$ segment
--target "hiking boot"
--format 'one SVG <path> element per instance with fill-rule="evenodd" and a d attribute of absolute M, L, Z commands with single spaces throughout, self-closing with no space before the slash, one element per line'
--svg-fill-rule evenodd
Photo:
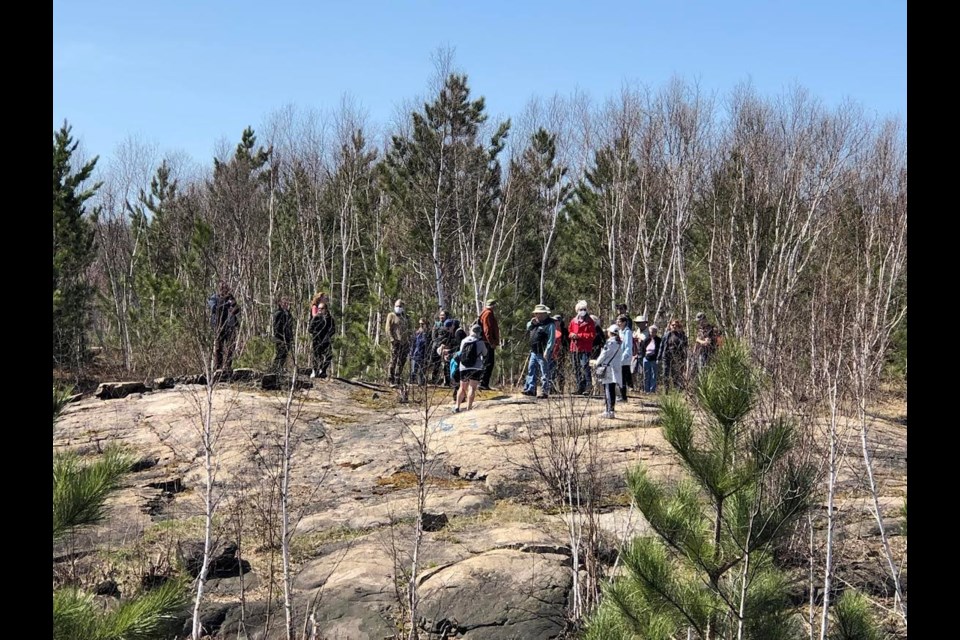
<path fill-rule="evenodd" d="M 308 376 L 312 379 L 316 377 L 316 372 L 315 370 L 311 370 L 310 376 Z"/>
<path fill-rule="evenodd" d="M 536 396 L 536 393 L 537 392 L 524 390 L 522 393 L 522 395 L 529 396 Z"/>
<path fill-rule="evenodd" d="M 538 399 L 548 399 L 549 397 L 549 395 L 545 393 L 542 393 L 537 396 Z"/>

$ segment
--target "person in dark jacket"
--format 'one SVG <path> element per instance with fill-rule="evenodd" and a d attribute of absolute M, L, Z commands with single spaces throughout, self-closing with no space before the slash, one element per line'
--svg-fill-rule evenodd
<path fill-rule="evenodd" d="M 272 368 L 274 372 L 279 373 L 285 368 L 287 357 L 293 344 L 294 330 L 293 318 L 289 310 L 290 306 L 289 298 L 278 298 L 277 308 L 273 315 L 272 321 L 273 331 L 273 338 L 275 345 L 276 353 Z"/>
<path fill-rule="evenodd" d="M 411 345 L 409 357 L 411 368 L 408 381 L 412 384 L 424 385 L 426 382 L 426 376 L 427 352 L 429 347 L 430 337 L 426 319 L 422 318 L 418 322 L 418 327 L 411 341 Z"/>
<path fill-rule="evenodd" d="M 431 384 L 440 384 L 442 380 L 445 385 L 449 383 L 449 368 L 443 358 L 443 348 L 448 332 L 445 323 L 448 318 L 448 314 L 445 309 L 440 308 L 437 314 L 431 333 L 429 360 L 430 380 Z"/>
<path fill-rule="evenodd" d="M 332 357 L 332 339 L 335 333 L 335 325 L 334 320 L 326 303 L 321 302 L 317 306 L 317 314 L 311 318 L 308 329 L 312 339 L 313 367 L 310 377 L 327 378 L 328 370 Z"/>
<path fill-rule="evenodd" d="M 678 319 L 672 319 L 668 325 L 667 333 L 663 338 L 659 351 L 658 358 L 663 370 L 664 382 L 667 390 L 684 390 L 686 378 L 686 365 L 688 349 L 688 339 L 682 321 Z"/>
<path fill-rule="evenodd" d="M 234 299 L 227 284 L 221 281 L 217 290 L 209 296 L 207 301 L 210 312 L 210 324 L 214 334 L 214 369 L 220 369 L 223 361 L 224 343 L 224 329 L 229 313 L 229 307 Z"/>
<path fill-rule="evenodd" d="M 533 396 L 544 399 L 548 398 L 551 391 L 552 376 L 551 369 L 554 359 L 554 347 L 556 340 L 556 333 L 554 320 L 550 317 L 551 309 L 542 303 L 536 305 L 533 311 L 531 320 L 527 323 L 526 328 L 530 344 L 530 354 L 528 364 L 528 370 L 522 395 Z M 538 379 L 542 386 L 541 393 L 537 396 L 537 389 Z"/>
<path fill-rule="evenodd" d="M 211 312 L 211 325 L 213 329 L 215 338 L 214 355 L 214 370 L 224 369 L 225 356 L 228 349 L 228 337 L 227 327 L 232 307 L 236 305 L 236 300 L 225 283 L 221 283 L 219 292 L 212 295 L 208 301 Z"/>
<path fill-rule="evenodd" d="M 240 316 L 240 306 L 231 295 L 229 297 L 228 314 L 222 330 L 222 347 L 218 354 L 221 358 L 219 363 L 223 371 L 232 372 L 232 367 L 233 359 L 236 349 L 239 332 Z"/>
<path fill-rule="evenodd" d="M 645 393 L 652 393 L 656 392 L 658 368 L 658 357 L 661 347 L 661 338 L 658 334 L 658 327 L 655 325 L 649 325 L 648 330 L 648 336 L 639 343 L 640 352 L 643 357 L 643 388 Z"/>
<path fill-rule="evenodd" d="M 552 316 L 555 328 L 555 339 L 553 357 L 553 363 L 551 367 L 551 376 L 552 378 L 551 387 L 557 392 L 563 393 L 565 382 L 565 368 L 567 356 L 569 349 L 569 335 L 568 328 L 564 320 L 563 315 L 558 313 Z"/>

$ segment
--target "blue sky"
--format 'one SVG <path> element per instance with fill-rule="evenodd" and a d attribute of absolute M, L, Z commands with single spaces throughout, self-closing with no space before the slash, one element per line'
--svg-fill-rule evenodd
<path fill-rule="evenodd" d="M 286 105 L 333 111 L 347 94 L 367 112 L 372 123 L 388 125 L 399 105 L 424 93 L 434 72 L 432 56 L 442 46 L 455 50 L 455 66 L 468 75 L 473 95 L 484 95 L 491 114 L 518 117 L 531 97 L 585 91 L 597 102 L 616 94 L 626 81 L 660 88 L 674 75 L 722 95 L 746 80 L 762 95 L 772 97 L 800 84 L 831 108 L 848 97 L 876 116 L 907 118 L 906 0 L 771 1 L 530 0 L 463 2 L 433 0 L 329 1 L 168 0 L 159 3 L 122 0 L 53 0 L 53 127 L 67 119 L 90 155 L 111 156 L 117 145 L 132 135 L 166 150 L 180 150 L 208 163 L 220 138 L 236 144 L 245 125 L 258 126 L 270 113 Z"/>

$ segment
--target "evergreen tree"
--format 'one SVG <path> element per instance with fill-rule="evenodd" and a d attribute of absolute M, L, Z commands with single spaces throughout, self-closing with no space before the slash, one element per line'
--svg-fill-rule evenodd
<path fill-rule="evenodd" d="M 716 354 L 713 362 L 698 379 L 696 394 L 700 420 L 682 396 L 668 394 L 660 404 L 664 436 L 676 451 L 690 478 L 670 486 L 651 477 L 643 466 L 628 473 L 628 482 L 634 501 L 658 536 L 636 538 L 623 553 L 624 575 L 608 587 L 601 608 L 589 624 L 588 638 L 738 638 L 769 639 L 801 637 L 789 602 L 787 577 L 774 563 L 773 548 L 790 533 L 792 524 L 810 508 L 814 469 L 790 455 L 796 444 L 796 427 L 786 420 L 748 421 L 758 396 L 758 378 L 743 344 L 729 340 Z"/>
<path fill-rule="evenodd" d="M 611 309 L 614 303 L 625 300 L 621 286 L 627 279 L 621 259 L 621 245 L 632 246 L 639 231 L 636 226 L 633 209 L 639 199 L 637 188 L 640 173 L 627 132 L 623 131 L 610 143 L 595 152 L 593 166 L 585 172 L 584 180 L 578 185 L 571 213 L 577 220 L 577 228 L 582 230 L 580 239 L 592 247 L 590 264 L 571 265 L 580 272 L 576 276 L 598 284 L 595 310 Z M 646 309 L 645 301 L 639 308 Z"/>
<path fill-rule="evenodd" d="M 456 290 L 462 278 L 457 277 L 455 244 L 449 241 L 468 228 L 465 221 L 489 216 L 497 209 L 493 202 L 498 195 L 499 165 L 495 162 L 509 128 L 509 121 L 500 124 L 488 150 L 478 141 L 479 127 L 487 120 L 484 98 L 471 100 L 466 75 L 451 74 L 447 78 L 437 98 L 424 106 L 423 112 L 412 112 L 412 130 L 409 136 L 395 135 L 381 168 L 386 190 L 390 196 L 409 247 L 430 247 L 430 254 L 425 261 L 432 263 L 437 305 L 450 306 L 450 293 Z"/>
<path fill-rule="evenodd" d="M 558 280 L 555 270 L 568 261 L 568 251 L 558 241 L 567 225 L 566 205 L 574 193 L 567 177 L 568 168 L 557 160 L 557 135 L 540 127 L 532 136 L 519 161 L 511 163 L 511 178 L 516 186 L 518 204 L 522 209 L 523 222 L 518 231 L 518 248 L 515 258 L 516 278 L 520 288 L 530 299 L 557 305 L 559 291 L 555 285 Z"/>
<path fill-rule="evenodd" d="M 86 349 L 85 332 L 88 322 L 94 290 L 88 281 L 86 271 L 95 258 L 94 229 L 85 216 L 85 202 L 93 196 L 102 183 L 96 183 L 85 189 L 81 187 L 91 176 L 97 161 L 96 157 L 78 169 L 73 166 L 72 160 L 78 144 L 71 136 L 71 127 L 66 123 L 54 133 L 53 151 L 53 365 L 76 369 L 85 361 Z"/>

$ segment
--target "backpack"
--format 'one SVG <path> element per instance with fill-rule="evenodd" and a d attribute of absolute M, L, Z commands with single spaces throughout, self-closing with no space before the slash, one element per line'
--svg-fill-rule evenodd
<path fill-rule="evenodd" d="M 471 326 L 480 326 L 481 330 L 479 338 L 481 340 L 486 341 L 486 338 L 483 330 L 483 326 L 481 323 L 479 315 Z"/>
<path fill-rule="evenodd" d="M 459 351 L 450 358 L 449 369 L 451 379 L 455 380 L 459 380 L 460 353 Z"/>
<path fill-rule="evenodd" d="M 477 363 L 478 357 L 478 340 L 476 341 L 471 341 L 466 343 L 460 353 L 460 363 L 465 368 L 472 368 Z"/>
<path fill-rule="evenodd" d="M 549 337 L 548 330 L 552 328 L 552 323 L 550 324 L 539 324 L 531 326 L 529 333 L 529 340 L 531 352 L 542 352 L 546 347 Z"/>

